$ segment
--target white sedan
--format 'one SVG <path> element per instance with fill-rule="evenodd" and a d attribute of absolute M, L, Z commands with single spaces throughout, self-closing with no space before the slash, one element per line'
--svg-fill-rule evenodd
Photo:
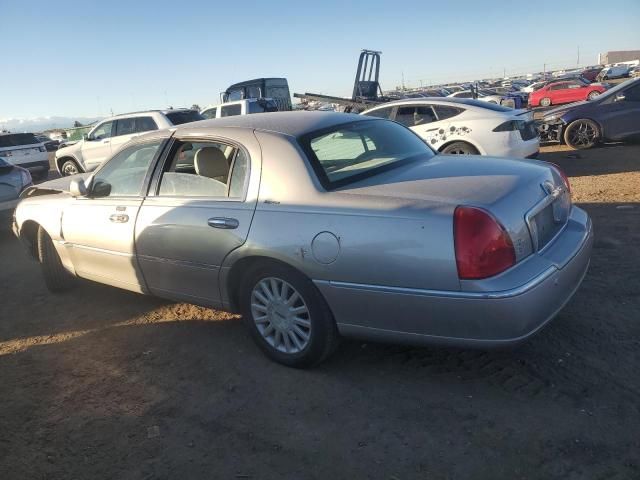
<path fill-rule="evenodd" d="M 421 137 L 433 148 L 443 153 L 454 154 L 475 154 L 519 158 L 532 158 L 538 155 L 540 145 L 538 133 L 533 120 L 533 112 L 526 110 L 516 110 L 498 105 L 471 99 L 426 98 L 401 100 L 382 104 L 362 113 L 364 115 L 391 119 L 408 127 Z"/>

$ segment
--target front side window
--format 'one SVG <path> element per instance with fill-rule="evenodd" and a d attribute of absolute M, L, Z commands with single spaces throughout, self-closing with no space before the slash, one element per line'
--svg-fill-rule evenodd
<path fill-rule="evenodd" d="M 90 136 L 90 139 L 95 140 L 100 140 L 110 138 L 112 135 L 113 126 L 114 122 L 110 121 L 104 123 L 100 125 L 94 130 Z"/>
<path fill-rule="evenodd" d="M 625 102 L 640 102 L 640 84 L 636 84 L 633 88 L 629 88 L 623 92 Z"/>
<path fill-rule="evenodd" d="M 431 106 L 422 105 L 420 106 L 410 106 L 398 107 L 395 119 L 398 122 L 408 127 L 417 126 L 427 124 L 437 120 L 434 112 Z"/>
<path fill-rule="evenodd" d="M 118 119 L 116 123 L 116 136 L 129 135 L 136 133 L 135 126 L 135 118 L 124 118 L 122 119 Z"/>
<path fill-rule="evenodd" d="M 101 169 L 97 171 L 93 179 L 91 190 L 91 197 L 137 196 L 141 196 L 145 177 L 163 140 L 156 140 L 148 143 L 133 145 L 124 149 L 109 160 Z"/>
<path fill-rule="evenodd" d="M 382 120 L 363 120 L 344 124 L 302 136 L 299 141 L 312 164 L 319 179 L 325 188 L 330 189 L 351 183 L 416 159 L 428 159 L 434 156 L 434 152 L 415 134 L 399 124 Z"/>
<path fill-rule="evenodd" d="M 229 105 L 221 107 L 221 117 L 233 116 L 240 115 L 241 113 L 241 109 L 242 109 L 240 104 L 237 104 L 233 105 Z"/>
<path fill-rule="evenodd" d="M 249 172 L 248 157 L 242 149 L 228 144 L 215 142 L 195 142 L 185 141 L 176 143 L 161 177 L 158 195 L 163 196 L 198 197 L 227 198 L 242 198 Z"/>

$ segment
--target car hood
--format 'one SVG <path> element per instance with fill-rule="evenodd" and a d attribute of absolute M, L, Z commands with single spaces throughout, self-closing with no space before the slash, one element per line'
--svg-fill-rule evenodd
<path fill-rule="evenodd" d="M 75 175 L 62 177 L 38 184 L 28 188 L 20 195 L 24 198 L 34 197 L 44 195 L 63 193 L 69 193 L 70 182 L 75 179 L 86 179 L 91 176 L 91 173 L 81 173 Z"/>
<path fill-rule="evenodd" d="M 570 110 L 586 105 L 593 105 L 594 103 L 592 101 L 584 100 L 581 101 L 563 105 L 544 112 L 542 120 L 546 120 L 551 117 L 557 117 L 562 115 Z"/>
<path fill-rule="evenodd" d="M 56 159 L 66 155 L 72 155 L 80 151 L 83 144 L 83 140 L 62 147 L 57 150 L 55 155 Z"/>

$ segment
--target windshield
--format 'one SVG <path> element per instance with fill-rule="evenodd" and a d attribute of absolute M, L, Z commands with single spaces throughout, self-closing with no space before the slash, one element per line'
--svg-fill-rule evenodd
<path fill-rule="evenodd" d="M 394 122 L 381 119 L 380 120 L 360 121 L 340 125 L 303 136 L 300 141 L 323 185 L 328 189 L 351 183 L 400 165 L 405 162 L 419 158 L 425 160 L 434 156 L 434 152 L 416 135 L 408 129 Z"/>
<path fill-rule="evenodd" d="M 206 119 L 200 113 L 194 110 L 189 110 L 185 111 L 177 111 L 169 112 L 165 114 L 166 116 L 173 125 L 179 125 L 183 124 L 197 121 Z"/>

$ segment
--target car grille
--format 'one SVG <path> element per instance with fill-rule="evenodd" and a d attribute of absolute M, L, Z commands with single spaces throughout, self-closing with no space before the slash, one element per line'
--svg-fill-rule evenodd
<path fill-rule="evenodd" d="M 534 121 L 528 121 L 525 125 L 520 131 L 521 138 L 526 141 L 534 139 L 538 136 L 538 130 Z"/>

